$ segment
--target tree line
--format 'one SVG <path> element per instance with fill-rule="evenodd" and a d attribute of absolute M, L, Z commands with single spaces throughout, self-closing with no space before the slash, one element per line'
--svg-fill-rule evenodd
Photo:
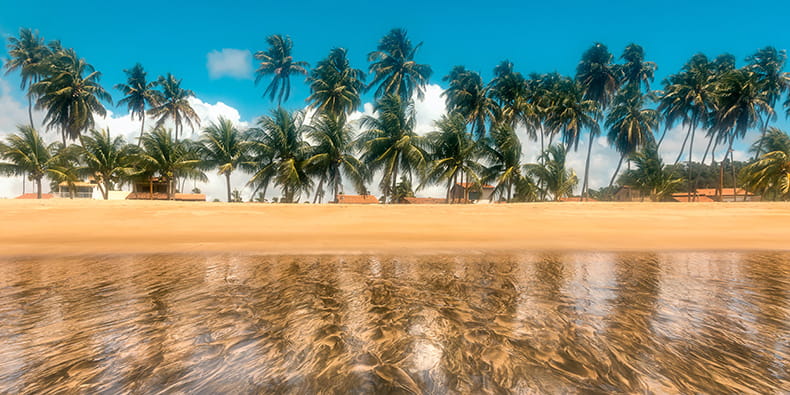
<path fill-rule="evenodd" d="M 581 193 L 583 199 L 591 195 L 589 181 L 592 141 L 603 133 L 620 159 L 609 186 L 617 181 L 638 187 L 657 199 L 680 188 L 688 191 L 690 199 L 699 177 L 692 156 L 695 141 L 702 137 L 707 148 L 699 163 L 716 164 L 716 148 L 727 147 L 718 164 L 734 163 L 732 145 L 752 129 L 761 131 L 752 160 L 731 180 L 775 199 L 788 199 L 788 152 L 773 150 L 786 133 L 770 127 L 790 82 L 784 68 L 787 54 L 770 46 L 756 51 L 740 69 L 732 55 L 724 54 L 712 59 L 696 53 L 678 72 L 664 79 L 662 90 L 651 90 L 657 65 L 645 59 L 643 47 L 630 43 L 617 61 L 605 45 L 597 42 L 581 55 L 574 77 L 555 73 L 522 75 L 509 60 L 495 66 L 493 80 L 485 82 L 478 72 L 455 65 L 444 78 L 447 113 L 435 122 L 434 131 L 422 137 L 415 132 L 414 98 L 421 98 L 433 72 L 430 66 L 416 61 L 423 43 L 413 44 L 404 29 L 392 29 L 368 56 L 368 73 L 351 66 L 344 48 L 335 48 L 314 66 L 294 59 L 292 39 L 276 34 L 267 38 L 268 49 L 254 53 L 258 65 L 255 83 L 269 79 L 263 94 L 278 106 L 247 130 L 240 130 L 225 118 L 206 126 L 199 140 L 179 139 L 185 126 L 200 127 L 200 120 L 188 101 L 195 93 L 181 87 L 181 80 L 169 74 L 150 81 L 140 63 L 125 71 L 128 81 L 114 86 L 124 95 L 120 101 L 141 124 L 136 146 L 95 127 L 95 117 L 106 113 L 103 103 L 113 103 L 109 93 L 100 86 L 100 72 L 57 41 L 47 43 L 36 31 L 21 29 L 18 37 L 9 37 L 6 72 L 20 72 L 22 88 L 27 90 L 30 123 L 0 145 L 3 173 L 26 176 L 40 187 L 42 177 L 64 181 L 87 175 L 94 177 L 105 191 L 132 179 L 157 175 L 171 182 L 171 196 L 177 179 L 205 180 L 205 171 L 214 169 L 226 177 L 228 201 L 231 197 L 230 175 L 238 168 L 252 175 L 247 184 L 265 194 L 270 185 L 279 189 L 285 202 L 295 202 L 314 193 L 313 201 L 321 201 L 326 193 L 339 194 L 346 178 L 359 193 L 367 193 L 366 186 L 377 180 L 385 201 L 392 202 L 401 177 L 421 188 L 431 184 L 446 185 L 448 197 L 454 183 L 493 184 L 495 197 L 508 201 L 558 200 L 571 194 L 580 179 L 565 163 L 567 152 L 578 150 L 583 135 L 589 137 Z M 663 164 L 658 153 L 668 131 L 678 124 L 684 128 L 684 143 L 674 165 Z M 290 98 L 292 76 L 304 75 L 310 88 L 307 111 L 287 111 L 280 106 Z M 47 145 L 33 127 L 32 106 L 44 111 L 46 129 L 60 131 L 61 141 Z M 353 121 L 348 117 L 360 107 L 362 93 L 374 92 L 374 113 Z M 541 146 L 537 163 L 522 164 L 522 140 L 516 132 L 525 132 L 524 141 Z M 146 132 L 145 116 L 155 119 L 157 123 Z M 678 163 L 686 156 L 685 174 L 678 174 Z M 790 113 L 790 101 L 785 100 L 786 115 Z M 625 161 L 629 170 L 619 175 Z"/>

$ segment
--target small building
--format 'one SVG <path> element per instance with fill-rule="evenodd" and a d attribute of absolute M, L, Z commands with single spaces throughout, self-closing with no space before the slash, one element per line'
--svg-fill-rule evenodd
<path fill-rule="evenodd" d="M 696 190 L 696 195 L 701 196 L 706 196 L 715 201 L 726 202 L 741 201 L 760 201 L 760 197 L 748 192 L 744 189 L 740 188 L 723 188 L 719 191 L 718 188 L 701 188 Z"/>
<path fill-rule="evenodd" d="M 581 202 L 582 198 L 579 196 L 571 196 L 569 197 L 563 197 L 558 201 L 565 202 Z M 593 198 L 588 197 L 583 200 L 583 201 L 588 202 L 597 202 L 599 201 Z"/>
<path fill-rule="evenodd" d="M 687 192 L 683 193 L 673 193 L 671 197 L 671 201 L 680 202 L 689 202 L 689 197 Z M 696 202 L 705 203 L 716 202 L 711 198 L 704 195 L 692 195 L 691 202 Z"/>
<path fill-rule="evenodd" d="M 617 189 L 613 196 L 613 201 L 622 202 L 627 202 L 644 201 L 647 197 L 642 194 L 639 190 L 627 185 L 624 185 Z"/>
<path fill-rule="evenodd" d="M 452 187 L 450 195 L 451 203 L 490 203 L 494 189 L 494 187 L 486 184 L 482 185 L 471 183 L 457 183 Z"/>
<path fill-rule="evenodd" d="M 38 197 L 37 193 L 26 193 L 16 197 L 15 199 L 38 199 Z M 51 199 L 55 197 L 54 194 L 50 193 L 42 193 L 41 198 L 42 199 Z"/>
<path fill-rule="evenodd" d="M 400 199 L 399 203 L 402 204 L 445 204 L 447 203 L 446 199 L 440 198 L 424 197 L 405 197 Z"/>
<path fill-rule="evenodd" d="M 57 196 L 55 197 L 63 198 L 86 199 L 94 199 L 94 195 L 98 192 L 100 196 L 101 194 L 97 189 L 98 185 L 96 183 L 79 181 L 70 183 L 65 181 L 58 184 L 58 191 L 53 193 Z M 73 190 L 73 196 L 72 193 L 72 188 Z"/>
<path fill-rule="evenodd" d="M 379 200 L 375 196 L 371 195 L 355 195 L 337 194 L 335 200 L 328 203 L 337 204 L 379 204 Z"/>
<path fill-rule="evenodd" d="M 167 193 L 156 192 L 152 194 L 148 192 L 133 192 L 126 195 L 126 200 L 163 200 L 186 201 L 206 201 L 206 194 L 187 194 L 177 193 L 173 194 L 173 198 L 169 199 Z"/>

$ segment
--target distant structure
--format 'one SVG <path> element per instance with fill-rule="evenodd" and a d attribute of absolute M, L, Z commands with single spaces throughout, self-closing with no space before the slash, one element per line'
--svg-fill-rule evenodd
<path fill-rule="evenodd" d="M 355 195 L 337 194 L 334 201 L 328 203 L 335 204 L 380 204 L 379 200 L 373 195 Z"/>
<path fill-rule="evenodd" d="M 691 202 L 733 202 L 737 200 L 738 202 L 749 201 L 760 201 L 760 196 L 752 194 L 741 188 L 724 188 L 720 190 L 717 188 L 700 188 L 691 194 Z M 614 201 L 625 202 L 637 202 L 649 200 L 649 196 L 644 195 L 638 190 L 628 185 L 619 187 L 613 196 Z M 688 192 L 678 192 L 673 194 L 664 201 L 676 202 L 689 202 L 689 196 Z"/>
<path fill-rule="evenodd" d="M 559 201 L 564 202 L 578 202 L 582 201 L 582 198 L 578 196 L 571 196 L 569 197 L 563 197 L 559 199 Z M 599 201 L 593 198 L 588 197 L 583 200 L 586 202 L 597 202 Z"/>
<path fill-rule="evenodd" d="M 139 180 L 134 182 L 134 192 L 130 193 L 126 196 L 126 200 L 165 200 L 188 201 L 206 201 L 206 194 L 182 193 L 174 193 L 171 200 L 168 195 L 168 190 L 169 182 L 161 177 L 152 177 L 147 180 Z"/>
<path fill-rule="evenodd" d="M 98 198 L 94 195 L 98 194 L 101 199 L 101 193 L 98 189 L 98 183 L 79 181 L 70 183 L 65 181 L 58 184 L 58 191 L 53 193 L 56 197 L 61 198 L 88 199 L 93 199 Z"/>
<path fill-rule="evenodd" d="M 450 194 L 450 203 L 473 203 L 477 204 L 486 203 L 490 203 L 494 188 L 493 186 L 486 184 L 482 185 L 471 183 L 456 183 L 452 188 Z"/>
<path fill-rule="evenodd" d="M 405 197 L 400 199 L 398 203 L 403 204 L 446 204 L 447 200 L 442 198 L 422 197 Z"/>
<path fill-rule="evenodd" d="M 37 193 L 26 193 L 16 197 L 15 199 L 38 199 Z M 41 198 L 42 199 L 51 199 L 55 197 L 54 194 L 50 193 L 42 193 Z"/>
<path fill-rule="evenodd" d="M 645 198 L 639 190 L 635 189 L 628 185 L 624 185 L 617 189 L 613 196 L 613 201 L 624 202 L 643 201 Z"/>

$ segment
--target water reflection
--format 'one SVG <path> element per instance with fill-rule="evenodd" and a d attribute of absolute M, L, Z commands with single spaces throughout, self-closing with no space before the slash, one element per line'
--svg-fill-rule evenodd
<path fill-rule="evenodd" d="M 790 255 L 777 253 L 731 254 L 535 254 L 506 256 L 342 257 L 167 256 L 16 259 L 0 262 L 0 393 L 88 392 L 329 393 L 485 393 L 740 392 L 777 393 L 790 388 L 788 361 L 790 357 Z"/>

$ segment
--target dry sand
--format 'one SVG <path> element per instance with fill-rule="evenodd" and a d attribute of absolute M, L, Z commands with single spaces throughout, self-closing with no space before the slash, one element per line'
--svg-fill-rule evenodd
<path fill-rule="evenodd" d="M 56 254 L 66 255 L 132 253 L 230 252 L 276 254 L 367 253 L 465 253 L 524 250 L 598 250 L 621 251 L 671 250 L 790 250 L 790 203 L 581 203 L 575 202 L 530 204 L 390 206 L 246 204 L 127 201 L 0 200 L 0 256 Z"/>

